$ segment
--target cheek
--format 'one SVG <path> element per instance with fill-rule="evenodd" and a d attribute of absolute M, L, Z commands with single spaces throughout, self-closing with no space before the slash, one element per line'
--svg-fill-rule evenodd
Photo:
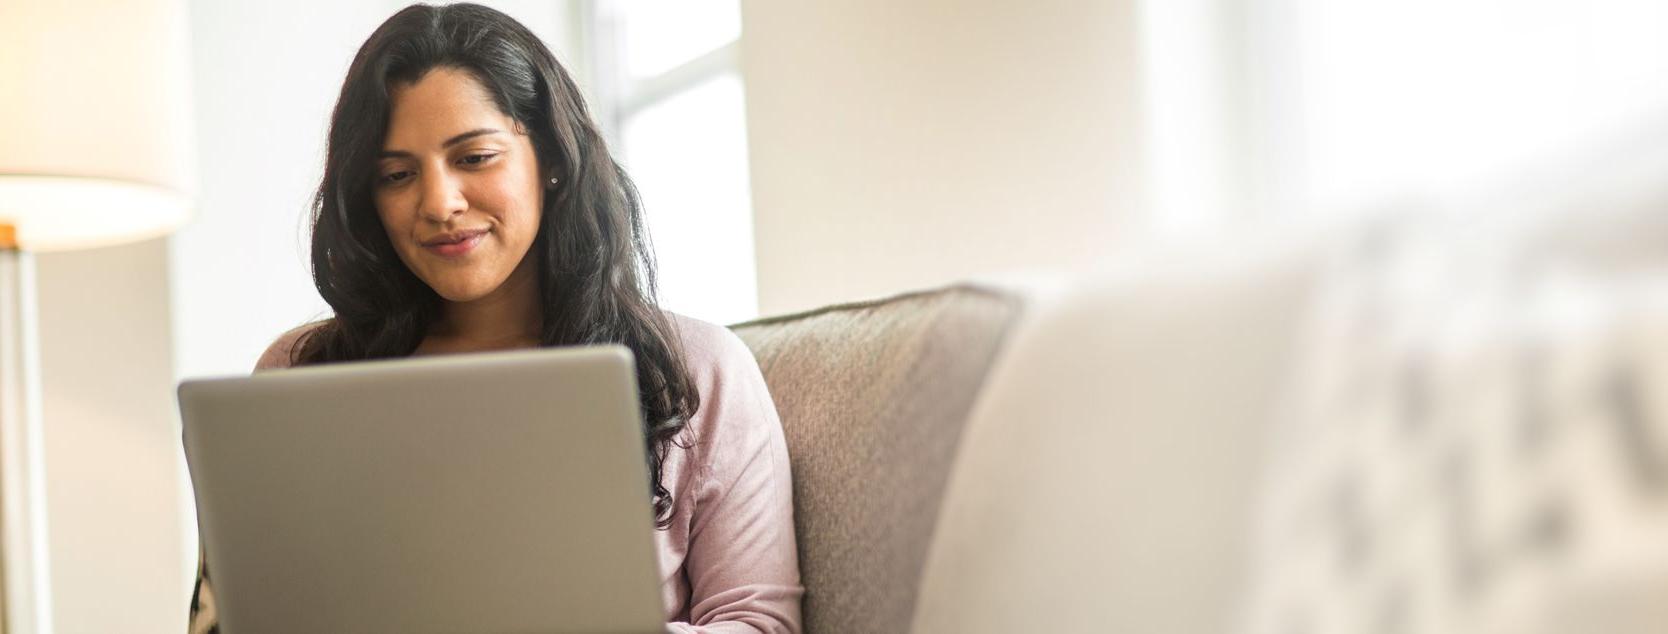
<path fill-rule="evenodd" d="M 379 220 L 385 230 L 390 236 L 399 235 L 403 229 L 408 228 L 402 220 L 402 215 L 392 211 L 397 208 L 397 202 L 390 197 L 383 195 L 378 195 L 374 200 L 375 209 Z"/>
<path fill-rule="evenodd" d="M 399 207 L 397 201 L 392 201 L 379 197 L 375 202 L 377 215 L 385 234 L 398 257 L 410 267 L 415 267 L 414 258 L 418 249 L 411 239 L 414 229 L 415 219 L 412 214 L 398 212 Z"/>
<path fill-rule="evenodd" d="M 377 208 L 377 218 L 382 224 L 382 228 L 397 247 L 403 247 L 413 234 L 419 220 L 412 210 L 414 204 L 400 195 L 379 195 L 375 201 Z"/>
<path fill-rule="evenodd" d="M 542 211 L 542 188 L 528 188 L 520 184 L 507 183 L 494 191 L 493 195 L 499 202 L 499 220 L 506 233 L 505 237 L 508 242 L 519 245 L 530 244 L 537 234 L 541 223 Z"/>
<path fill-rule="evenodd" d="M 536 197 L 520 210 L 521 217 L 517 219 L 517 233 L 522 237 L 523 241 L 530 244 L 538 234 L 541 224 L 542 217 L 540 201 Z"/>

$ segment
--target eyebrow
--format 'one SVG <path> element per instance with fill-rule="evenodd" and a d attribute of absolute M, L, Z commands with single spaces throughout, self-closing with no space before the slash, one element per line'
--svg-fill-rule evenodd
<path fill-rule="evenodd" d="M 445 140 L 442 144 L 442 148 L 449 148 L 470 139 L 486 135 L 502 133 L 502 130 L 491 128 L 481 128 L 462 133 Z M 409 152 L 395 150 L 381 150 L 378 158 L 410 158 L 414 156 Z"/>

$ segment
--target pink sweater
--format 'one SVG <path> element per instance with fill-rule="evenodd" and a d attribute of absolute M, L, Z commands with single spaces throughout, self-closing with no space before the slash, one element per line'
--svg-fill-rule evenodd
<path fill-rule="evenodd" d="M 726 328 L 686 317 L 672 315 L 702 401 L 688 427 L 695 441 L 687 451 L 673 445 L 663 465 L 663 482 L 674 498 L 670 529 L 655 532 L 669 630 L 676 633 L 754 633 L 801 632 L 800 600 L 804 590 L 799 584 L 788 456 L 779 418 L 755 360 L 748 348 Z M 190 632 L 212 632 L 216 619 L 212 590 L 200 572 L 197 601 L 192 607 Z M 304 329 L 282 335 L 262 356 L 256 371 L 287 367 L 290 351 Z"/>

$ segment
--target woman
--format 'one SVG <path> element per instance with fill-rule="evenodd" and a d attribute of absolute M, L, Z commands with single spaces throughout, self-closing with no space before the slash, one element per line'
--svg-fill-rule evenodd
<path fill-rule="evenodd" d="M 334 311 L 333 318 L 284 334 L 263 354 L 256 371 L 298 365 L 512 348 L 614 342 L 630 346 L 637 361 L 664 599 L 670 630 L 677 632 L 798 632 L 800 599 L 787 454 L 776 412 L 750 352 L 727 329 L 661 311 L 654 304 L 654 272 L 634 185 L 610 157 L 573 82 L 546 47 L 526 28 L 502 13 L 478 5 L 410 6 L 383 23 L 360 48 L 348 72 L 331 121 L 324 177 L 314 200 L 312 253 L 315 285 Z M 203 562 L 191 607 L 191 632 L 216 630 L 210 562 Z"/>

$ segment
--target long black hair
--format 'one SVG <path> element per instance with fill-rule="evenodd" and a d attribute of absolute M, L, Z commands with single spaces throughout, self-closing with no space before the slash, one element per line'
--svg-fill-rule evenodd
<path fill-rule="evenodd" d="M 402 263 L 384 231 L 372 201 L 376 163 L 388 126 L 391 87 L 414 82 L 441 66 L 466 71 L 490 93 L 498 109 L 519 124 L 531 138 L 543 180 L 558 179 L 544 198 L 540 228 L 527 257 L 536 257 L 542 313 L 541 344 L 547 346 L 606 343 L 626 344 L 635 355 L 655 515 L 661 528 L 669 524 L 672 496 L 662 483 L 662 465 L 671 445 L 689 440 L 681 435 L 700 402 L 674 327 L 655 303 L 655 266 L 643 224 L 639 195 L 629 177 L 610 155 L 574 82 L 544 44 L 524 26 L 501 12 L 475 4 L 415 5 L 399 11 L 377 28 L 359 50 L 348 71 L 331 119 L 324 174 L 312 204 L 312 270 L 316 288 L 335 313 L 295 345 L 292 362 L 299 365 L 398 357 L 412 354 L 438 316 L 441 298 Z"/>

